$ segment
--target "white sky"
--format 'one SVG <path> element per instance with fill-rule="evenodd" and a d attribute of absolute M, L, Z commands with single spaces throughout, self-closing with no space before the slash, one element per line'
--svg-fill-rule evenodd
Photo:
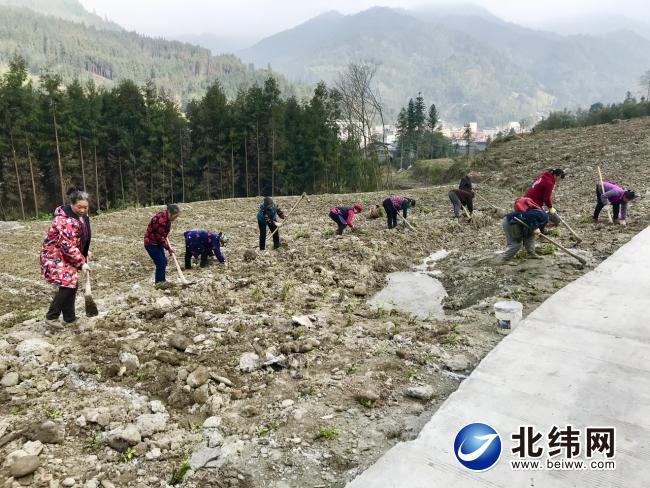
<path fill-rule="evenodd" d="M 207 32 L 220 36 L 233 38 L 258 39 L 292 27 L 328 10 L 337 10 L 343 13 L 354 13 L 377 5 L 408 8 L 438 3 L 434 0 L 229 0 L 79 0 L 87 9 L 115 21 L 124 27 L 147 35 L 171 37 L 183 34 L 199 34 Z M 526 25 L 539 25 L 549 20 L 578 17 L 607 11 L 639 20 L 650 19 L 650 2 L 644 0 L 468 0 L 484 7 L 503 19 Z M 447 4 L 456 3 L 451 0 L 437 0 Z M 457 3 L 470 3 L 466 0 Z"/>

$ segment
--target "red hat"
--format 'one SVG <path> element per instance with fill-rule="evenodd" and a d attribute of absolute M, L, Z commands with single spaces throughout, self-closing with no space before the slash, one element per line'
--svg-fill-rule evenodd
<path fill-rule="evenodd" d="M 361 204 L 357 203 L 355 203 L 353 207 L 357 212 L 362 212 L 363 210 L 363 206 Z"/>

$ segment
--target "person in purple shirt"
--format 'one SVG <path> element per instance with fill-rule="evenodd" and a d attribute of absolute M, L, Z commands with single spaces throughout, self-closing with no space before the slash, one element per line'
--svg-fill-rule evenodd
<path fill-rule="evenodd" d="M 635 192 L 631 190 L 626 190 L 610 182 L 605 181 L 602 185 L 604 188 L 604 193 L 600 183 L 596 187 L 597 204 L 594 211 L 593 220 L 595 224 L 599 224 L 599 215 L 601 211 L 606 205 L 611 203 L 613 208 L 613 216 L 614 222 L 622 225 L 626 225 L 627 211 L 628 203 L 632 200 L 636 198 Z"/>
<path fill-rule="evenodd" d="M 223 233 L 215 234 L 211 232 L 203 230 L 192 230 L 184 232 L 185 246 L 185 270 L 191 269 L 192 263 L 192 258 L 196 258 L 200 257 L 200 267 L 205 268 L 208 264 L 208 257 L 215 256 L 221 264 L 225 263 L 225 259 L 221 252 L 221 247 L 223 244 Z"/>

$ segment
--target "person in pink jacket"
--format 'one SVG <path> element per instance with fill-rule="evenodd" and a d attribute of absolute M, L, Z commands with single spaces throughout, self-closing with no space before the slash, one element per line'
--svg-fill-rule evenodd
<path fill-rule="evenodd" d="M 79 270 L 88 270 L 87 260 L 91 238 L 90 223 L 88 216 L 89 198 L 87 193 L 79 190 L 73 190 L 69 195 L 70 205 L 61 206 L 56 209 L 50 225 L 42 243 L 40 254 L 40 262 L 41 274 L 46 282 L 58 288 L 46 315 L 46 326 L 56 330 L 62 330 L 63 326 L 59 322 L 59 318 L 62 313 L 65 324 L 75 323 L 75 300 L 77 291 Z"/>
<path fill-rule="evenodd" d="M 352 207 L 333 207 L 330 211 L 329 216 L 338 226 L 336 233 L 341 237 L 346 227 L 354 228 L 352 222 L 355 215 L 363 211 L 363 207 L 359 203 L 355 203 Z"/>
<path fill-rule="evenodd" d="M 597 204 L 594 211 L 593 220 L 596 225 L 599 221 L 599 215 L 601 211 L 606 205 L 611 203 L 613 208 L 613 222 L 623 225 L 626 225 L 628 203 L 632 200 L 636 198 L 635 192 L 631 190 L 626 190 L 610 182 L 605 182 L 601 185 L 599 182 L 596 187 Z"/>

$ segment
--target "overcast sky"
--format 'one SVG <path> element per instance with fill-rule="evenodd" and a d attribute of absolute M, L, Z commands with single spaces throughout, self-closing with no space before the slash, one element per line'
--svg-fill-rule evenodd
<path fill-rule="evenodd" d="M 149 35 L 171 37 L 183 34 L 199 34 L 207 32 L 226 37 L 258 39 L 299 24 L 310 18 L 328 10 L 337 10 L 343 13 L 355 13 L 376 5 L 408 8 L 438 3 L 435 1 L 419 0 L 203 0 L 79 0 L 87 9 L 107 17 L 128 29 Z M 606 12 L 611 12 L 637 19 L 650 19 L 650 2 L 642 0 L 475 0 L 470 2 L 483 6 L 496 15 L 507 20 L 527 25 L 540 25 L 549 20 L 561 18 L 571 18 Z"/>

